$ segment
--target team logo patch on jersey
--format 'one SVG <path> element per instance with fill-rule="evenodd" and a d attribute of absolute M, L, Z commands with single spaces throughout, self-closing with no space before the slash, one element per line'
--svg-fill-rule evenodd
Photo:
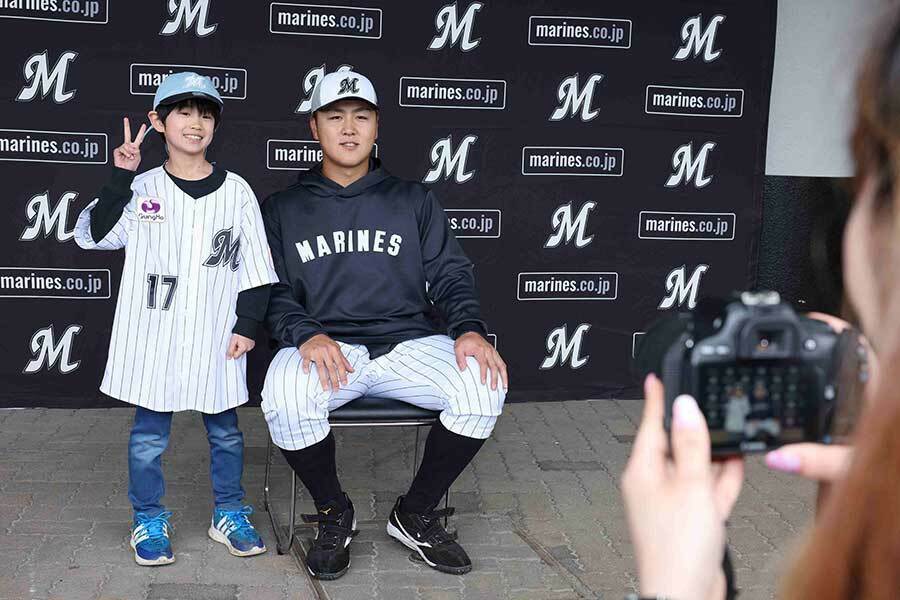
<path fill-rule="evenodd" d="M 165 215 L 161 199 L 149 197 L 138 197 L 138 220 L 144 222 L 157 223 L 165 221 Z"/>
<path fill-rule="evenodd" d="M 232 271 L 237 271 L 240 263 L 240 238 L 233 239 L 232 227 L 217 232 L 213 238 L 212 247 L 212 251 L 210 255 L 203 264 L 207 267 L 229 266 Z"/>

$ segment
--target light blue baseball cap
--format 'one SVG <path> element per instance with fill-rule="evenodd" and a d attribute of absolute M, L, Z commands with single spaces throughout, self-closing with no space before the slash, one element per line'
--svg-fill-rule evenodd
<path fill-rule="evenodd" d="M 159 106 L 171 104 L 190 98 L 205 98 L 217 104 L 221 110 L 224 104 L 222 99 L 209 77 L 203 76 L 193 72 L 178 72 L 167 76 L 158 87 L 152 104 L 155 111 Z"/>

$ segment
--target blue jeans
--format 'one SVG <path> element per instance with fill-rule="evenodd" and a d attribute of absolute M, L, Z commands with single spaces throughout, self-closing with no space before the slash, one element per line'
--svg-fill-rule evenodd
<path fill-rule="evenodd" d="M 161 502 L 165 492 L 165 485 L 161 465 L 161 456 L 168 444 L 173 413 L 153 411 L 137 406 L 128 448 L 129 468 L 129 498 L 136 513 L 144 513 L 152 517 L 166 510 Z M 227 510 L 240 510 L 245 495 L 241 483 L 243 464 L 243 435 L 239 429 L 236 409 L 232 409 L 216 414 L 202 414 L 210 447 L 210 473 L 216 508 Z"/>

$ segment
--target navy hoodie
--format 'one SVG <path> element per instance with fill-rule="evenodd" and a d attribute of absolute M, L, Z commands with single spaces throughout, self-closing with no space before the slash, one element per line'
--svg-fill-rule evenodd
<path fill-rule="evenodd" d="M 321 164 L 300 175 L 296 184 L 267 198 L 261 209 L 279 283 L 273 285 L 266 321 L 273 338 L 283 347 L 297 347 L 314 335 L 324 333 L 336 340 L 368 346 L 372 358 L 403 341 L 444 332 L 454 338 L 470 330 L 486 335 L 475 286 L 473 266 L 451 232 L 442 207 L 427 186 L 391 176 L 376 159 L 372 159 L 368 174 L 344 188 L 322 175 Z M 433 304 L 446 320 L 447 331 L 438 331 L 429 315 Z"/>

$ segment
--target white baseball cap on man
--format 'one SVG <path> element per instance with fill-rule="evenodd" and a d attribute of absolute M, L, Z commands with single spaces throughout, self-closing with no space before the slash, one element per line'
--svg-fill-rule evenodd
<path fill-rule="evenodd" d="M 311 112 L 313 113 L 333 102 L 346 99 L 356 98 L 368 102 L 378 108 L 377 96 L 373 85 L 369 79 L 360 73 L 345 70 L 328 73 L 320 78 L 312 92 L 311 101 Z"/>

